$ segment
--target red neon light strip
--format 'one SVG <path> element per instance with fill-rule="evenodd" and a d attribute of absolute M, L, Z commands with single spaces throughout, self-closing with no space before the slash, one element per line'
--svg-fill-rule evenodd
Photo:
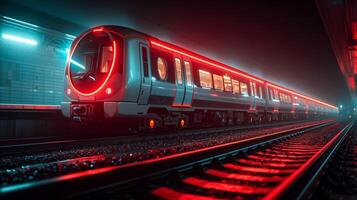
<path fill-rule="evenodd" d="M 87 176 L 90 176 L 103 173 L 106 172 L 113 171 L 111 170 L 116 169 L 116 166 L 111 166 L 109 167 L 100 168 L 96 169 L 88 170 L 82 172 L 78 172 L 61 176 L 59 177 L 54 178 L 54 180 L 58 180 L 62 181 L 75 179 Z"/>
<path fill-rule="evenodd" d="M 280 90 L 290 93 L 294 95 L 299 96 L 304 98 L 315 102 L 321 104 L 332 108 L 337 110 L 338 108 L 334 106 L 320 101 L 306 96 L 295 92 L 289 90 L 275 85 L 270 83 L 267 83 L 268 86 L 271 86 Z"/>
<path fill-rule="evenodd" d="M 161 47 L 170 51 L 172 51 L 180 54 L 191 58 L 207 64 L 214 66 L 219 68 L 244 77 L 249 79 L 254 80 L 261 83 L 264 83 L 264 81 L 260 80 L 242 73 L 240 73 L 236 71 L 229 69 L 225 67 L 211 62 L 204 59 L 202 59 L 184 52 L 171 48 L 163 44 L 158 43 L 153 41 L 151 41 L 151 44 Z"/>
<path fill-rule="evenodd" d="M 103 28 L 96 28 L 98 29 L 93 29 L 93 32 L 99 32 L 103 31 Z"/>
<path fill-rule="evenodd" d="M 238 72 L 234 70 L 229 69 L 225 67 L 197 57 L 172 48 L 167 46 L 167 45 L 156 42 L 151 40 L 151 44 L 155 45 L 173 52 L 178 53 L 207 64 L 214 66 L 219 68 L 233 73 L 246 78 L 257 81 L 257 82 L 264 83 L 264 81 L 258 79 L 248 75 Z M 332 108 L 337 110 L 338 108 L 329 104 L 314 99 L 298 93 L 288 90 L 272 84 L 268 83 L 268 85 L 272 86 L 292 94 L 311 100 L 315 102 Z"/>
<path fill-rule="evenodd" d="M 73 54 L 80 40 L 78 40 L 77 44 L 76 44 L 71 52 L 70 58 L 68 60 L 68 72 L 70 83 L 73 89 L 78 93 L 84 96 L 90 96 L 97 93 L 98 92 L 105 86 L 111 75 L 114 68 L 116 57 L 117 52 L 116 47 L 116 43 L 117 42 L 113 41 L 113 46 L 114 50 L 113 57 L 112 65 L 110 69 L 109 73 L 102 85 L 96 90 L 90 93 L 85 93 L 81 92 L 75 88 L 71 78 L 70 69 L 70 62 Z"/>
<path fill-rule="evenodd" d="M 27 104 L 0 104 L 0 109 L 4 109 L 9 110 L 13 109 L 30 110 L 60 110 L 60 106 L 58 105 L 45 105 Z"/>
<path fill-rule="evenodd" d="M 256 186 L 244 185 L 233 184 L 221 182 L 210 181 L 194 177 L 190 177 L 183 180 L 184 183 L 192 185 L 200 188 L 217 190 L 220 191 L 236 193 L 249 194 L 257 195 L 266 194 L 271 191 L 271 188 L 267 187 L 260 187 Z"/>

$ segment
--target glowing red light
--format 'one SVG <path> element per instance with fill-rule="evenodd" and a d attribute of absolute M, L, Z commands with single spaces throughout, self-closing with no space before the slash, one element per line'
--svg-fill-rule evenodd
<path fill-rule="evenodd" d="M 193 59 L 210 65 L 227 71 L 238 75 L 252 80 L 256 81 L 260 83 L 264 83 L 264 81 L 240 72 L 226 67 L 222 64 L 217 63 L 209 61 L 209 60 L 203 57 L 201 58 L 190 53 L 183 52 L 182 50 L 179 50 L 174 47 L 169 46 L 169 45 L 159 41 L 155 40 L 156 41 L 150 40 L 151 44 L 158 47 L 177 53 L 188 57 Z M 292 91 L 287 89 L 282 88 L 278 86 L 269 83 L 267 84 L 271 86 L 279 89 L 284 91 L 304 98 L 329 107 L 337 110 L 338 108 L 334 106 L 320 101 L 306 96 Z"/>
<path fill-rule="evenodd" d="M 110 88 L 106 88 L 105 92 L 107 93 L 105 94 L 109 94 L 108 95 L 112 93 L 112 89 L 109 87 Z"/>
<path fill-rule="evenodd" d="M 103 28 L 97 28 L 92 30 L 94 31 L 92 32 L 100 32 L 104 30 Z"/>
<path fill-rule="evenodd" d="M 155 120 L 151 119 L 149 121 L 149 126 L 152 130 L 155 126 Z"/>
<path fill-rule="evenodd" d="M 266 200 L 275 199 L 281 199 L 281 194 L 285 193 L 282 191 L 286 191 L 288 187 L 289 187 L 293 184 L 292 183 L 296 181 L 299 176 L 300 178 L 302 174 L 306 173 L 307 170 L 311 167 L 314 162 L 317 162 L 317 159 L 319 159 L 323 153 L 327 151 L 333 144 L 345 131 L 347 129 L 349 130 L 351 127 L 351 123 L 350 125 L 346 127 L 337 134 L 325 145 L 320 149 L 311 157 L 303 164 L 290 175 L 281 183 L 266 196 L 262 199 Z"/>
<path fill-rule="evenodd" d="M 270 83 L 267 83 L 267 85 L 278 89 L 289 93 L 294 95 L 299 96 L 301 97 L 315 102 L 329 107 L 334 109 L 338 110 L 338 108 L 334 106 L 323 102 L 312 98 L 306 96 L 292 91 L 278 86 L 274 85 Z"/>
<path fill-rule="evenodd" d="M 80 40 L 78 40 L 71 52 L 67 63 L 68 67 L 67 67 L 69 78 L 70 81 L 69 81 L 74 91 L 81 95 L 86 96 L 90 96 L 99 92 L 106 84 L 111 76 L 112 73 L 114 68 L 116 57 L 117 52 L 116 43 L 117 42 L 113 41 L 113 48 L 114 50 L 113 55 L 113 59 L 111 67 L 109 72 L 106 78 L 102 84 L 94 91 L 89 93 L 85 93 L 81 92 L 77 89 L 75 87 L 72 81 L 71 76 L 70 67 L 70 63 L 72 56 L 74 52 L 74 51 L 79 43 Z M 84 37 L 83 35 L 82 37 Z"/>
<path fill-rule="evenodd" d="M 264 83 L 264 81 L 258 79 L 253 77 L 239 72 L 228 68 L 223 66 L 209 61 L 203 58 L 200 58 L 196 56 L 177 50 L 166 45 L 158 42 L 152 41 L 151 40 L 151 44 L 165 49 L 191 58 L 196 60 L 219 68 L 230 72 L 246 78 L 257 81 L 257 82 Z"/>
<path fill-rule="evenodd" d="M 193 106 L 189 104 L 184 104 L 174 103 L 170 106 L 175 107 L 182 107 L 189 108 Z"/>
<path fill-rule="evenodd" d="M 184 127 L 185 125 L 185 121 L 186 120 L 182 119 L 180 121 L 180 127 Z"/>
<path fill-rule="evenodd" d="M 266 186 L 261 186 L 241 185 L 234 184 L 227 182 L 221 182 L 211 181 L 194 177 L 189 177 L 185 179 L 184 178 L 183 182 L 200 188 L 206 189 L 210 189 L 234 193 L 251 194 L 257 194 L 255 195 L 262 194 L 266 194 L 272 189 Z"/>
<path fill-rule="evenodd" d="M 214 200 L 218 198 L 216 198 L 210 197 L 193 194 L 187 193 L 183 193 L 179 191 L 174 190 L 166 187 L 159 187 L 161 188 L 154 189 L 151 193 L 161 198 L 162 199 L 173 199 L 173 196 L 175 199 L 186 200 L 192 199 L 199 200 Z"/>
<path fill-rule="evenodd" d="M 112 171 L 112 170 L 118 168 L 115 166 L 110 166 L 112 167 L 107 167 L 95 169 L 85 171 L 81 172 L 78 172 L 66 175 L 61 176 L 55 179 L 61 180 L 61 181 L 74 179 L 83 177 L 88 176 L 90 176 L 107 172 Z"/>

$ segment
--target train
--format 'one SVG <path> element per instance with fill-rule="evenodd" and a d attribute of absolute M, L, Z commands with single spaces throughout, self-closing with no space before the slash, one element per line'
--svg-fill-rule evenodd
<path fill-rule="evenodd" d="M 119 122 L 125 124 L 131 124 L 135 127 L 142 129 L 156 129 L 166 127 L 174 127 L 178 129 L 209 124 L 218 125 L 271 123 L 277 121 L 331 117 L 338 115 L 339 111 L 337 107 L 250 74 L 236 68 L 149 35 L 129 28 L 111 25 L 105 25 L 92 28 L 79 35 L 72 43 L 66 63 L 65 72 L 65 98 L 61 105 L 61 111 L 65 117 L 78 121 L 85 122 L 98 120 Z"/>

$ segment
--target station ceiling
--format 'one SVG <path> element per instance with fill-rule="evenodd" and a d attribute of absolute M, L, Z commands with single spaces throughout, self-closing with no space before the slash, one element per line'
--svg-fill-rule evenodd
<path fill-rule="evenodd" d="M 326 29 L 331 42 L 331 45 L 333 49 L 339 65 L 340 69 L 343 74 L 354 102 L 355 106 L 357 105 L 357 90 L 356 86 L 357 82 L 357 0 L 317 0 L 316 2 L 317 4 Z"/>

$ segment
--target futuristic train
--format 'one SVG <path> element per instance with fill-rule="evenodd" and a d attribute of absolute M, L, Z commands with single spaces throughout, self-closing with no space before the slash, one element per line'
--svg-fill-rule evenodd
<path fill-rule="evenodd" d="M 88 30 L 75 39 L 72 44 L 67 61 L 65 75 L 65 101 L 60 105 L 63 115 L 74 120 L 85 121 L 101 119 L 106 121 L 113 120 L 125 123 L 130 122 L 143 129 L 153 129 L 163 127 L 169 127 L 184 128 L 194 124 L 198 125 L 211 124 L 221 125 L 232 124 L 266 123 L 274 121 L 323 117 L 338 115 L 337 107 L 286 88 L 249 74 L 237 69 L 140 32 L 128 28 L 117 26 L 100 26 Z"/>

